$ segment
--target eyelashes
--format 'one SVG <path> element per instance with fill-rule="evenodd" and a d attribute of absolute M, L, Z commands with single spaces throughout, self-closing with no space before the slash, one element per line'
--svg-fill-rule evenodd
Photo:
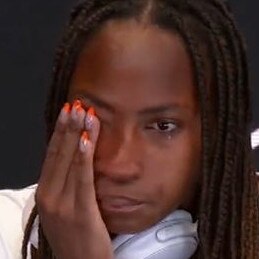
<path fill-rule="evenodd" d="M 151 124 L 153 125 L 148 127 L 151 128 L 152 128 L 159 131 L 160 132 L 169 132 L 174 131 L 177 127 L 177 125 L 175 123 L 171 122 L 163 121 L 159 121 L 161 122 L 155 122 Z"/>
<path fill-rule="evenodd" d="M 163 120 L 158 120 L 160 121 L 156 121 L 149 124 L 146 128 L 147 129 L 155 131 L 161 134 L 172 134 L 178 129 L 178 125 L 175 121 Z"/>

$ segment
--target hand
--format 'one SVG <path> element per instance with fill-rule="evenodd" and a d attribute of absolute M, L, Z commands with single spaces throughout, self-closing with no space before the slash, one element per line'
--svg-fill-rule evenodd
<path fill-rule="evenodd" d="M 67 258 L 72 259 L 90 258 L 97 259 L 108 259 L 113 257 L 111 241 L 108 232 L 100 214 L 95 194 L 93 170 L 93 158 L 95 147 L 99 132 L 100 126 L 99 120 L 94 116 L 92 107 L 86 114 L 79 101 L 75 101 L 72 107 L 72 111 L 70 113 L 70 105 L 66 103 L 62 110 L 56 123 L 55 130 L 49 144 L 45 160 L 43 165 L 40 179 L 36 194 L 36 202 L 43 231 L 50 245 L 55 256 L 59 259 L 63 259 Z M 84 130 L 88 127 L 88 131 Z"/>

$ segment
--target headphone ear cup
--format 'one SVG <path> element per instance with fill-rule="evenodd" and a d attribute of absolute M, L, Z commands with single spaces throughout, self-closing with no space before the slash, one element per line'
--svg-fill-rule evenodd
<path fill-rule="evenodd" d="M 197 241 L 191 237 L 182 237 L 172 243 L 168 242 L 164 244 L 164 246 L 154 253 L 146 256 L 147 257 L 143 257 L 143 259 L 173 259 L 187 259 L 191 257 L 193 255 L 197 248 Z"/>
<path fill-rule="evenodd" d="M 120 235 L 113 240 L 115 259 L 186 259 L 191 257 L 196 250 L 198 245 L 197 224 L 192 222 L 191 216 L 187 211 L 179 210 L 174 212 L 161 221 L 156 225 L 142 232 L 132 235 Z"/>

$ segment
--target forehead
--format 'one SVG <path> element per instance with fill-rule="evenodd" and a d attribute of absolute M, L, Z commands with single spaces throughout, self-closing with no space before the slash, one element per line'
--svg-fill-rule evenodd
<path fill-rule="evenodd" d="M 173 100 L 180 102 L 189 102 L 189 105 L 195 106 L 195 91 L 191 61 L 186 50 L 182 39 L 175 33 L 166 31 L 152 25 L 142 24 L 132 19 L 125 21 L 111 21 L 106 23 L 85 45 L 79 57 L 72 79 L 70 89 L 70 96 L 78 92 L 86 91 L 104 98 L 108 98 L 112 101 L 119 98 L 122 103 L 129 100 L 133 101 L 136 97 L 141 98 L 142 104 L 146 102 L 147 106 L 151 102 L 160 101 L 168 102 Z"/>

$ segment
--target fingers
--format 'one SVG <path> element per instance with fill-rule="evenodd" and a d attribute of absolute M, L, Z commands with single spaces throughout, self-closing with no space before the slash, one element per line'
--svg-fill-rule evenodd
<path fill-rule="evenodd" d="M 75 101 L 70 110 L 70 104 L 65 104 L 57 120 L 55 130 L 49 144 L 46 157 L 42 167 L 42 170 L 36 195 L 36 201 L 41 211 L 47 210 L 51 206 L 56 207 L 57 203 L 65 203 L 69 206 L 74 206 L 75 201 L 79 202 L 80 206 L 84 206 L 89 205 L 85 198 L 87 193 L 88 201 L 95 201 L 95 197 L 93 174 L 93 159 L 95 147 L 99 133 L 100 125 L 99 121 L 95 115 L 94 109 L 90 108 L 87 113 L 82 107 L 80 101 Z"/>
<path fill-rule="evenodd" d="M 41 176 L 39 182 L 39 187 L 46 188 L 49 195 L 52 193 L 59 193 L 63 189 L 64 185 L 69 169 L 70 165 L 72 161 L 77 148 L 78 142 L 80 138 L 80 135 L 85 126 L 85 117 L 86 113 L 82 107 L 80 101 L 75 101 L 72 106 L 72 109 L 70 109 L 70 105 L 66 103 L 61 111 L 56 123 L 55 130 L 49 144 L 47 151 L 46 157 L 44 162 L 42 168 Z"/>
<path fill-rule="evenodd" d="M 73 160 L 73 158 L 78 148 L 78 144 L 80 137 L 80 135 L 84 127 L 84 122 L 86 113 L 80 105 L 75 102 L 73 105 L 67 125 L 65 134 L 64 134 L 59 147 L 59 151 L 56 157 L 55 162 L 56 164 L 54 172 L 50 175 L 51 181 L 51 186 L 53 186 L 53 189 L 60 191 L 64 188 L 64 185 L 69 172 L 70 166 Z"/>
<path fill-rule="evenodd" d="M 40 181 L 44 181 L 44 178 L 47 177 L 47 174 L 42 172 L 44 171 L 48 171 L 52 169 L 52 166 L 55 161 L 57 155 L 59 151 L 59 147 L 62 139 L 63 138 L 66 131 L 66 126 L 69 119 L 70 108 L 70 104 L 66 103 L 63 107 L 59 115 L 56 123 L 54 132 L 49 142 L 49 144 L 46 152 L 46 156 L 44 160 L 44 162 L 42 166 L 42 171 L 40 179 Z"/>
<path fill-rule="evenodd" d="M 91 107 L 90 107 L 87 113 L 87 115 L 85 119 L 85 128 L 89 133 L 89 139 L 95 147 L 99 135 L 100 129 L 100 122 L 95 115 L 95 112 L 93 108 Z"/>
<path fill-rule="evenodd" d="M 93 170 L 93 160 L 95 148 L 97 140 L 99 133 L 100 125 L 99 121 L 95 115 L 93 108 L 90 108 L 87 113 L 85 120 L 85 128 L 86 130 L 82 132 L 79 142 L 77 151 L 76 152 L 70 168 L 66 183 L 65 192 L 67 199 L 72 199 L 81 206 L 84 204 L 88 204 L 89 207 L 89 201 L 95 201 L 94 179 Z M 74 197 L 71 195 L 74 194 Z"/>
<path fill-rule="evenodd" d="M 96 202 L 95 195 L 94 181 L 93 166 L 93 162 L 94 146 L 90 139 L 90 135 L 85 131 L 84 131 L 79 142 L 79 148 L 72 164 L 68 179 L 66 186 L 67 193 L 74 193 L 73 201 L 77 209 L 82 209 L 85 211 L 92 207 L 93 203 Z"/>
<path fill-rule="evenodd" d="M 99 121 L 95 115 L 93 109 L 89 109 L 87 113 L 80 105 L 74 104 L 71 111 L 69 105 L 63 108 L 57 121 L 54 133 L 49 144 L 45 161 L 42 170 L 42 174 L 36 194 L 36 202 L 42 226 L 47 239 L 56 255 L 62 257 L 71 257 L 69 253 L 75 255 L 82 251 L 80 243 L 83 239 L 83 244 L 89 244 L 86 250 L 77 258 L 84 256 L 91 246 L 92 242 L 84 230 L 86 229 L 95 234 L 95 240 L 100 240 L 105 234 L 107 238 L 107 244 L 110 245 L 110 240 L 106 229 L 101 217 L 95 195 L 93 173 L 93 158 L 100 127 Z"/>

